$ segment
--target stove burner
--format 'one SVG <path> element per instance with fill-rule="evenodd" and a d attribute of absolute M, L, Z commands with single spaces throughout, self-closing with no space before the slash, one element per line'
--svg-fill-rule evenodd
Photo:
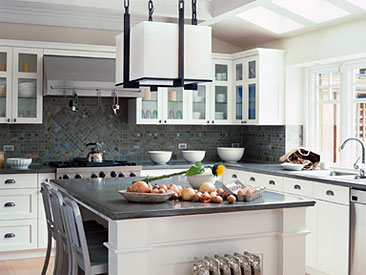
<path fill-rule="evenodd" d="M 75 158 L 71 161 L 53 161 L 48 164 L 56 168 L 68 168 L 77 167 L 75 168 L 82 167 L 102 167 L 121 166 L 136 166 L 136 163 L 134 162 L 123 161 L 105 160 L 104 161 L 99 163 L 97 162 L 88 162 L 86 158 Z"/>

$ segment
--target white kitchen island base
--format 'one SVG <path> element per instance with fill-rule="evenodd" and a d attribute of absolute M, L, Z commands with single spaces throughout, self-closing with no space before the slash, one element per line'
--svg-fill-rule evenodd
<path fill-rule="evenodd" d="M 286 208 L 219 213 L 150 218 L 115 220 L 109 220 L 109 242 L 105 244 L 109 250 L 109 274 L 150 275 L 185 275 L 192 274 L 193 260 L 195 256 L 202 259 L 206 256 L 223 255 L 227 253 L 232 254 L 236 252 L 242 253 L 248 251 L 259 255 L 262 260 L 262 275 L 305 275 L 305 236 L 309 233 L 305 227 L 306 206 L 297 208 Z"/>

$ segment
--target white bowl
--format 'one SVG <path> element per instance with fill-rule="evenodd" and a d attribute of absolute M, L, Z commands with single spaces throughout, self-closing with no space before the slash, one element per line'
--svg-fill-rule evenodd
<path fill-rule="evenodd" d="M 193 112 L 193 119 L 200 119 L 200 117 L 201 113 L 199 112 Z"/>
<path fill-rule="evenodd" d="M 210 182 L 215 183 L 216 179 L 216 177 L 215 176 L 211 174 L 212 175 L 207 174 L 203 174 L 201 175 L 187 176 L 187 179 L 189 183 L 193 188 L 198 189 L 199 189 L 201 185 L 205 182 Z"/>
<path fill-rule="evenodd" d="M 200 151 L 188 150 L 186 151 L 182 151 L 183 158 L 188 162 L 193 163 L 200 161 L 202 161 L 204 159 L 206 151 Z"/>
<path fill-rule="evenodd" d="M 241 148 L 223 147 L 218 147 L 217 150 L 219 156 L 224 162 L 231 163 L 235 163 L 241 159 L 244 153 L 245 148 Z"/>
<path fill-rule="evenodd" d="M 34 97 L 36 94 L 35 88 L 19 88 L 18 92 L 19 96 L 24 97 Z"/>
<path fill-rule="evenodd" d="M 283 163 L 282 162 L 281 167 L 286 170 L 297 171 L 301 171 L 305 165 L 306 164 L 301 164 L 287 163 Z"/>
<path fill-rule="evenodd" d="M 171 151 L 148 151 L 150 158 L 154 163 L 159 164 L 165 164 L 171 159 L 172 153 Z"/>
<path fill-rule="evenodd" d="M 32 163 L 32 159 L 22 158 L 8 158 L 6 161 L 6 163 L 11 167 L 9 168 L 20 169 L 28 169 L 29 165 Z"/>

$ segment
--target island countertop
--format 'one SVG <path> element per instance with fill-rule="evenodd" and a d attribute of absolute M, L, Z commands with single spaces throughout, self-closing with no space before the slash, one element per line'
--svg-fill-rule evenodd
<path fill-rule="evenodd" d="M 118 178 L 114 179 L 89 180 L 85 179 L 67 180 L 58 180 L 50 181 L 60 190 L 100 215 L 113 220 L 162 217 L 185 215 L 205 214 L 242 211 L 300 207 L 314 206 L 315 201 L 302 199 L 273 192 L 265 191 L 262 198 L 249 202 L 238 202 L 231 204 L 224 202 L 220 204 L 212 203 L 189 202 L 181 201 L 169 201 L 162 203 L 135 203 L 126 201 L 117 191 L 125 189 L 137 178 Z M 185 177 L 174 177 L 174 178 L 158 181 L 155 183 L 164 184 L 174 183 L 184 186 L 189 186 Z M 215 186 L 219 187 L 221 183 L 217 182 Z"/>

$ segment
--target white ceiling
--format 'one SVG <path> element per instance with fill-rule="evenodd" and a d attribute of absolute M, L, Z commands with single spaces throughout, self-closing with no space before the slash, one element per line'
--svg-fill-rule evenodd
<path fill-rule="evenodd" d="M 360 8 L 345 0 L 327 0 L 328 2 L 341 8 L 351 14 L 341 18 L 318 24 L 304 18 L 274 4 L 269 0 L 198 0 L 198 18 L 202 24 L 212 26 L 215 37 L 244 49 L 266 42 L 277 39 L 289 37 L 356 20 L 366 16 L 366 10 Z M 50 26 L 57 26 L 75 28 L 114 31 L 122 31 L 123 0 L 0 0 L 0 22 Z M 257 6 L 262 6 L 281 14 L 304 25 L 302 29 L 278 35 L 239 18 L 238 14 Z M 177 0 L 154 0 L 155 11 L 153 20 L 171 22 L 176 20 L 177 14 Z M 133 24 L 147 19 L 147 0 L 130 0 L 132 22 Z M 191 17 L 191 0 L 186 0 L 186 19 Z M 288 0 L 292 1 L 307 1 L 305 0 Z"/>

